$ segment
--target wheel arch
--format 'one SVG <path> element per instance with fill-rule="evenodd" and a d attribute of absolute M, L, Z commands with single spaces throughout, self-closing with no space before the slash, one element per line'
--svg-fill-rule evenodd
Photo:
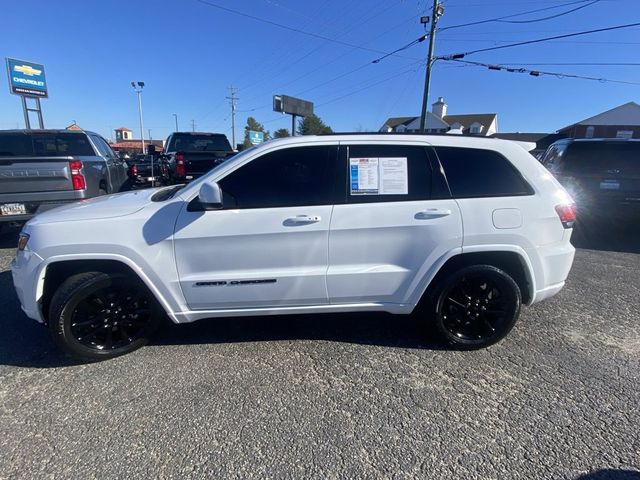
<path fill-rule="evenodd" d="M 521 292 L 523 304 L 530 304 L 534 297 L 535 285 L 532 266 L 524 251 L 505 248 L 491 248 L 486 250 L 466 251 L 455 254 L 446 259 L 425 287 L 420 297 L 420 304 L 426 299 L 432 289 L 439 281 L 455 271 L 468 266 L 482 264 L 494 266 L 504 271 L 512 277 L 518 286 Z"/>
<path fill-rule="evenodd" d="M 36 295 L 41 316 L 45 324 L 48 323 L 48 313 L 50 301 L 58 287 L 70 276 L 80 273 L 94 271 L 109 273 L 123 273 L 134 276 L 140 279 L 157 301 L 160 306 L 175 323 L 176 319 L 173 312 L 166 299 L 139 267 L 128 259 L 117 256 L 107 256 L 98 258 L 54 258 L 40 269 L 36 291 Z"/>

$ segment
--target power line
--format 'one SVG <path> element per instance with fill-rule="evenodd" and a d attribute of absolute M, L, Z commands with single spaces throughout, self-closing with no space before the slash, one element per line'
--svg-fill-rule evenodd
<path fill-rule="evenodd" d="M 358 45 L 346 42 L 312 32 L 310 32 L 259 17 L 226 7 L 204 0 L 195 0 L 204 5 L 205 5 L 225 11 L 230 13 L 248 18 L 280 28 L 304 35 L 330 42 L 349 47 L 371 52 L 381 54 L 386 54 L 387 52 Z"/>
<path fill-rule="evenodd" d="M 640 22 L 633 23 L 584 31 L 560 35 L 538 39 L 524 41 L 503 45 L 474 50 L 465 52 L 440 56 L 435 58 L 447 60 L 464 58 L 463 57 L 477 53 L 520 46 L 539 43 L 553 40 L 578 36 L 627 28 L 640 26 Z"/>
<path fill-rule="evenodd" d="M 522 67 L 518 67 L 501 64 L 493 64 L 457 59 L 447 59 L 447 60 L 471 66 L 484 67 L 496 71 L 505 71 L 511 73 L 525 73 L 537 77 L 545 75 L 548 76 L 554 76 L 561 79 L 568 78 L 596 81 L 603 83 L 614 83 L 632 85 L 640 85 L 640 82 L 636 82 L 620 80 L 610 79 L 602 77 L 595 77 L 589 76 L 546 71 L 529 69 Z"/>
<path fill-rule="evenodd" d="M 640 63 L 624 62 L 542 62 L 538 63 L 532 62 L 509 62 L 507 63 L 501 63 L 501 65 L 508 65 L 531 66 L 640 66 Z"/>
<path fill-rule="evenodd" d="M 450 26 L 439 29 L 439 32 L 441 32 L 452 29 L 488 23 L 494 22 L 511 23 L 533 23 L 548 20 L 569 14 L 592 5 L 599 2 L 601 0 L 593 0 L 586 4 L 584 4 L 590 0 L 580 0 L 571 2 L 537 9 L 519 13 L 493 18 Z M 573 9 L 540 19 L 536 19 L 520 21 L 508 21 L 507 19 L 529 14 L 541 12 L 573 5 L 577 4 L 583 4 Z"/>

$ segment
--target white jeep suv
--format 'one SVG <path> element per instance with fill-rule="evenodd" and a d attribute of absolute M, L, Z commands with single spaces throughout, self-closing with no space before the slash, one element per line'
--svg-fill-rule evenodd
<path fill-rule="evenodd" d="M 48 325 L 57 344 L 72 355 L 91 360 L 110 358 L 143 346 L 165 314 L 176 324 L 214 317 L 372 311 L 417 315 L 418 320 L 431 323 L 442 338 L 455 348 L 477 348 L 491 345 L 504 337 L 514 325 L 522 303 L 531 304 L 554 295 L 563 287 L 575 254 L 570 239 L 575 214 L 572 200 L 558 182 L 518 143 L 503 140 L 445 135 L 362 134 L 297 137 L 270 141 L 235 156 L 191 184 L 105 196 L 45 212 L 25 224 L 12 267 L 15 288 L 26 316 Z"/>

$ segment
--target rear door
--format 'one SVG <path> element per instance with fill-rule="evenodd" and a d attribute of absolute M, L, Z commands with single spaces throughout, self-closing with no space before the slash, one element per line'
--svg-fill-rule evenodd
<path fill-rule="evenodd" d="M 326 272 L 328 265 L 328 236 L 335 195 L 335 166 L 337 158 L 337 145 L 293 147 L 268 152 L 231 172 L 218 182 L 223 192 L 224 209 L 204 212 L 185 207 L 178 217 L 174 237 L 176 263 L 183 292 L 190 309 L 205 310 L 315 305 L 327 303 Z"/>
<path fill-rule="evenodd" d="M 452 249 L 459 249 L 462 245 L 462 223 L 457 203 L 451 199 L 440 171 L 434 170 L 430 150 L 423 144 L 402 144 L 362 142 L 354 142 L 341 144 L 339 177 L 342 188 L 342 203 L 334 207 L 329 238 L 329 268 L 327 274 L 327 288 L 331 304 L 370 302 L 401 304 L 415 302 L 424 285 L 423 280 L 427 272 L 439 258 Z"/>

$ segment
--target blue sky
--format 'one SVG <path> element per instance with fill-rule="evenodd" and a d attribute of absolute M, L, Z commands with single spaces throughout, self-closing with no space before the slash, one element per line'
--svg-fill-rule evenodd
<path fill-rule="evenodd" d="M 379 63 L 368 65 L 378 54 L 299 34 L 216 9 L 193 0 L 136 1 L 25 0 L 3 3 L 0 55 L 44 63 L 51 97 L 42 101 L 46 127 L 60 128 L 74 121 L 111 139 L 113 127 L 128 126 L 139 137 L 137 102 L 129 82 L 142 79 L 146 84 L 143 94 L 145 136 L 164 139 L 174 128 L 173 112 L 178 115 L 180 130 L 190 130 L 193 119 L 197 130 L 231 133 L 227 86 L 238 87 L 237 131 L 241 132 L 248 115 L 256 117 L 267 129 L 290 128 L 290 117 L 271 112 L 272 95 L 284 93 L 314 101 L 316 113 L 336 130 L 345 131 L 378 129 L 388 116 L 419 115 L 425 69 L 418 63 L 426 57 L 427 41 Z M 552 131 L 625 102 L 640 101 L 640 86 L 491 71 L 484 68 L 462 67 L 446 62 L 435 63 L 429 103 L 443 95 L 451 114 L 497 112 L 500 131 Z M 418 16 L 427 14 L 429 0 L 328 0 L 306 1 L 284 0 L 209 0 L 214 3 L 354 45 L 389 52 L 425 33 Z M 445 31 L 437 36 L 436 55 L 446 54 L 572 32 L 640 21 L 640 0 L 602 0 L 592 6 L 560 18 L 534 23 L 490 23 Z M 490 63 L 640 62 L 640 27 L 627 29 L 471 55 L 468 60 Z M 443 27 L 568 3 L 572 0 L 442 0 L 446 10 L 438 25 Z M 542 65 L 529 68 L 640 82 L 640 66 L 610 66 Z M 0 128 L 24 128 L 19 98 L 9 94 L 6 77 L 0 92 Z M 526 20 L 544 17 L 574 7 L 565 7 L 511 19 Z"/>

